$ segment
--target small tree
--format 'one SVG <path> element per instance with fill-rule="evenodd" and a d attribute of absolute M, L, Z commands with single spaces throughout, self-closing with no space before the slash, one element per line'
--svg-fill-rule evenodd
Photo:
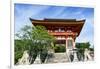
<path fill-rule="evenodd" d="M 34 48 L 38 51 L 37 54 L 40 54 L 41 62 L 44 62 L 45 59 L 49 48 L 51 47 L 51 43 L 54 42 L 55 38 L 49 34 L 44 26 L 40 26 L 38 24 L 35 28 L 35 30 L 33 26 L 34 31 L 33 29 L 32 34 L 36 34 L 35 36 L 33 35 L 33 38 L 35 38 L 34 42 L 37 43 L 36 48 Z"/>
<path fill-rule="evenodd" d="M 76 43 L 76 47 L 78 50 L 78 54 L 80 54 L 80 55 L 78 55 L 79 58 L 80 56 L 81 55 L 83 58 L 84 56 L 84 52 L 86 48 L 89 49 L 90 47 L 90 43 L 88 42 L 84 43 Z"/>
<path fill-rule="evenodd" d="M 32 26 L 34 27 L 26 26 L 22 28 L 20 32 L 16 34 L 16 35 L 18 39 L 16 39 L 20 41 L 19 42 L 15 40 L 15 54 L 16 52 L 15 56 L 16 61 L 16 63 L 21 56 L 19 57 L 16 56 L 17 55 L 21 52 L 26 51 L 24 50 L 28 50 L 29 51 L 30 59 L 30 63 L 33 63 L 37 55 L 40 54 L 41 60 L 43 63 L 45 59 L 45 58 L 49 48 L 50 48 L 51 44 L 55 39 L 53 36 L 49 35 L 45 27 L 43 26 L 35 26 L 37 27 Z"/>

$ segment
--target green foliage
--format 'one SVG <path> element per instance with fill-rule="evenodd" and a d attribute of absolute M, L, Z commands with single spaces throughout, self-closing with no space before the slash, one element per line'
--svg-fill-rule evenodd
<path fill-rule="evenodd" d="M 55 49 L 55 53 L 59 53 L 64 52 L 66 51 L 66 47 L 61 45 L 57 45 L 53 48 Z"/>
<path fill-rule="evenodd" d="M 33 26 L 32 34 L 36 34 L 32 36 L 34 38 L 38 40 L 43 40 L 41 41 L 45 40 L 43 41 L 49 41 L 51 43 L 53 40 L 54 42 L 54 37 L 49 34 L 44 26 L 37 25 L 35 28 Z"/>
<path fill-rule="evenodd" d="M 90 43 L 88 42 L 86 43 L 76 43 L 76 48 L 81 49 L 89 48 L 90 47 Z"/>
<path fill-rule="evenodd" d="M 22 44 L 20 40 L 15 40 L 15 54 L 14 52 L 15 58 L 15 65 L 18 61 L 18 59 L 22 57 L 22 54 L 24 50 L 23 49 L 22 45 L 20 44 Z"/>
<path fill-rule="evenodd" d="M 40 54 L 41 60 L 43 63 L 46 56 L 48 49 L 49 48 L 51 47 L 51 44 L 55 39 L 53 36 L 49 35 L 45 27 L 43 26 L 34 26 L 36 27 L 32 26 L 34 27 L 26 26 L 22 28 L 20 32 L 16 34 L 16 37 L 19 39 L 15 39 L 15 65 L 17 63 L 19 58 L 21 58 L 24 51 L 27 50 L 29 51 L 30 59 L 33 59 L 29 62 L 33 63 L 37 55 Z"/>
<path fill-rule="evenodd" d="M 83 56 L 84 56 L 84 51 L 87 47 L 88 50 L 90 47 L 90 43 L 88 42 L 86 43 L 76 43 L 76 48 L 77 48 L 79 53 Z"/>
<path fill-rule="evenodd" d="M 22 57 L 23 53 L 22 51 L 16 51 L 15 54 L 15 65 L 18 61 L 18 59 L 20 59 Z"/>
<path fill-rule="evenodd" d="M 47 55 L 48 54 L 46 49 L 42 49 L 40 53 L 41 62 L 44 63 L 45 60 Z"/>
<path fill-rule="evenodd" d="M 90 48 L 90 51 L 94 51 L 94 48 Z"/>

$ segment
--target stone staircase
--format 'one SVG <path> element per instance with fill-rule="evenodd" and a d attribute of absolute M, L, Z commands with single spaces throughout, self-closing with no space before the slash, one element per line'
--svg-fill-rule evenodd
<path fill-rule="evenodd" d="M 47 58 L 46 63 L 64 63 L 69 61 L 66 53 L 54 53 L 52 54 L 53 56 L 49 58 Z"/>

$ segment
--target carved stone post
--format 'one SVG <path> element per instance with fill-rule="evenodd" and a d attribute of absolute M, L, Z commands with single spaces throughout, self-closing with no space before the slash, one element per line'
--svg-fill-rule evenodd
<path fill-rule="evenodd" d="M 41 64 L 40 54 L 38 54 L 34 62 L 34 64 Z"/>
<path fill-rule="evenodd" d="M 77 53 L 77 49 L 75 48 L 74 47 L 73 52 L 74 57 L 73 62 L 77 62 L 78 60 Z"/>

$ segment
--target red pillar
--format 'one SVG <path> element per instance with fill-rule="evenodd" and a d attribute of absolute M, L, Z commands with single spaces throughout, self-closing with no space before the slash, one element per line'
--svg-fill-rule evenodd
<path fill-rule="evenodd" d="M 66 50 L 67 48 L 67 37 L 68 39 L 67 35 L 65 38 L 66 42 Z"/>

